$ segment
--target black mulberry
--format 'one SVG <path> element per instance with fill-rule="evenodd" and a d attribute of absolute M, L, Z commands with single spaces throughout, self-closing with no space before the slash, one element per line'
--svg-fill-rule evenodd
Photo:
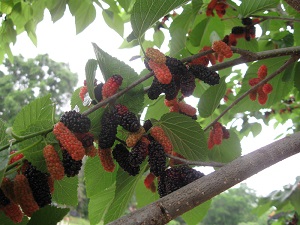
<path fill-rule="evenodd" d="M 241 35 L 245 33 L 245 27 L 239 26 L 235 26 L 237 27 L 233 27 L 231 33 L 237 35 Z"/>
<path fill-rule="evenodd" d="M 175 99 L 177 95 L 179 90 L 176 85 L 174 80 L 173 78 L 169 84 L 163 84 L 161 85 L 163 93 L 165 93 L 165 99 L 167 99 L 169 101 Z"/>
<path fill-rule="evenodd" d="M 73 132 L 78 133 L 84 133 L 88 132 L 91 126 L 91 122 L 89 118 L 86 116 L 79 113 L 74 110 L 66 112 L 61 116 L 60 120 L 67 128 Z"/>
<path fill-rule="evenodd" d="M 181 93 L 186 97 L 187 97 L 193 94 L 193 92 L 196 86 L 195 81 L 195 75 L 189 71 L 187 71 L 182 77 L 181 75 L 180 83 Z"/>
<path fill-rule="evenodd" d="M 63 158 L 62 161 L 65 173 L 67 176 L 68 177 L 72 177 L 77 176 L 81 168 L 82 164 L 82 160 L 78 160 L 78 161 L 72 159 L 72 158 L 67 151 L 62 149 L 62 154 Z"/>
<path fill-rule="evenodd" d="M 117 162 L 121 168 L 129 174 L 129 175 L 134 176 L 138 174 L 140 170 L 140 167 L 138 166 L 133 166 L 130 164 L 129 163 L 129 152 L 127 148 L 122 144 L 117 144 L 112 151 L 113 157 Z"/>
<path fill-rule="evenodd" d="M 88 147 L 92 146 L 94 141 L 94 136 L 90 133 L 75 133 L 76 138 L 82 143 L 83 147 L 87 148 Z"/>
<path fill-rule="evenodd" d="M 248 18 L 242 18 L 242 24 L 246 26 L 251 25 L 252 25 L 252 21 L 253 22 L 251 18 L 247 17 Z"/>
<path fill-rule="evenodd" d="M 201 65 L 193 65 L 189 67 L 189 70 L 193 73 L 195 77 L 210 85 L 214 85 L 219 84 L 220 77 L 219 74 L 214 71 L 210 70 L 208 67 Z"/>
<path fill-rule="evenodd" d="M 103 149 L 111 148 L 113 145 L 116 137 L 117 131 L 118 122 L 119 122 L 117 114 L 116 113 L 107 111 L 103 116 L 101 120 L 101 131 L 99 137 L 99 146 L 102 150 Z"/>
<path fill-rule="evenodd" d="M 153 139 L 152 139 L 148 147 L 148 161 L 150 168 L 150 172 L 151 172 L 156 176 L 158 177 L 159 176 L 165 171 L 166 167 L 166 157 L 164 149 L 162 145 L 157 142 Z"/>
<path fill-rule="evenodd" d="M 129 152 L 129 156 L 128 160 L 129 162 L 132 166 L 140 166 L 145 159 L 148 153 L 148 144 L 146 141 L 142 141 L 145 139 L 141 138 L 136 145 L 132 148 L 130 154 Z"/>
<path fill-rule="evenodd" d="M 94 91 L 95 99 L 98 101 L 96 102 L 101 102 L 103 99 L 102 92 L 102 88 L 104 84 L 103 83 L 99 83 L 98 85 L 94 87 Z"/>
<path fill-rule="evenodd" d="M 43 207 L 47 205 L 51 204 L 51 199 L 52 199 L 49 185 L 48 184 L 48 174 L 42 172 L 36 169 L 36 167 L 29 164 L 24 174 L 28 180 L 33 196 L 39 207 Z"/>
<path fill-rule="evenodd" d="M 6 197 L 1 188 L 0 189 L 0 209 L 2 205 L 2 207 L 4 207 L 10 203 L 10 202 L 9 198 Z"/>
<path fill-rule="evenodd" d="M 130 111 L 129 111 L 122 115 L 122 116 L 121 120 L 119 124 L 120 125 L 126 130 L 130 132 L 135 132 L 139 131 L 140 127 L 141 127 L 140 123 L 138 119 L 134 113 Z"/>
<path fill-rule="evenodd" d="M 157 79 L 158 78 L 154 77 L 153 81 L 150 87 L 147 92 L 148 98 L 152 100 L 154 100 L 158 98 L 159 96 L 163 91 L 161 85 Z"/>
<path fill-rule="evenodd" d="M 145 132 L 148 132 L 149 130 L 153 125 L 151 121 L 151 119 L 150 121 L 149 119 L 145 121 L 143 125 L 143 126 L 145 130 Z"/>

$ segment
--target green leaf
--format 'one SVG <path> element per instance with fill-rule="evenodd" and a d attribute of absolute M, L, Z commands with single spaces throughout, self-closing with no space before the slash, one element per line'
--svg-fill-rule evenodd
<path fill-rule="evenodd" d="M 28 217 L 24 216 L 21 222 L 19 223 L 14 223 L 10 218 L 6 216 L 2 210 L 0 210 L 0 218 L 1 224 L 6 225 L 17 225 L 15 224 L 22 225 L 27 225 L 29 220 L 28 221 Z"/>
<path fill-rule="evenodd" d="M 154 44 L 159 48 L 161 48 L 161 47 L 163 43 L 165 38 L 164 33 L 160 30 L 158 30 L 154 32 L 153 37 Z"/>
<path fill-rule="evenodd" d="M 241 4 L 238 8 L 238 11 L 240 15 L 240 17 L 244 18 L 249 16 L 252 14 L 263 11 L 264 10 L 276 7 L 279 3 L 279 0 L 258 0 L 254 1 L 250 0 L 243 0 Z"/>
<path fill-rule="evenodd" d="M 118 14 L 107 9 L 104 9 L 102 12 L 103 17 L 107 25 L 114 30 L 122 37 L 123 37 L 124 31 L 124 22 L 123 20 Z"/>
<path fill-rule="evenodd" d="M 147 176 L 143 176 L 138 182 L 135 191 L 135 195 L 137 204 L 137 208 L 141 208 L 145 206 L 158 200 L 159 198 L 158 192 L 157 191 L 154 193 L 150 191 L 152 190 L 147 189 L 144 184 L 144 180 L 146 177 Z"/>
<path fill-rule="evenodd" d="M 85 183 L 86 187 L 87 197 L 91 198 L 96 195 L 111 187 L 115 182 L 117 171 L 111 172 L 107 172 L 104 170 L 99 158 L 100 157 L 94 157 L 92 158 L 88 158 L 85 164 L 84 171 Z"/>
<path fill-rule="evenodd" d="M 9 142 L 9 140 L 6 133 L 7 126 L 4 121 L 0 119 L 0 148 L 7 145 Z"/>
<path fill-rule="evenodd" d="M 10 151 L 9 149 L 5 149 L 5 150 L 0 151 L 0 186 L 2 182 L 2 177 L 3 179 L 5 172 L 7 164 L 8 166 Z"/>
<path fill-rule="evenodd" d="M 104 218 L 104 224 L 106 224 L 122 216 L 125 210 L 128 206 L 128 204 L 132 197 L 138 181 L 141 177 L 144 171 L 147 164 L 143 164 L 140 168 L 140 172 L 139 174 L 135 176 L 131 176 L 126 172 L 123 169 L 119 168 L 117 172 L 115 196 L 110 206 L 107 210 L 107 212 Z"/>
<path fill-rule="evenodd" d="M 228 139 L 223 139 L 222 144 L 220 145 L 216 145 L 209 151 L 208 155 L 210 160 L 213 161 L 225 163 L 231 162 L 232 161 L 240 156 L 241 156 L 241 148 L 240 141 L 238 137 L 234 132 L 230 130 L 230 138 Z"/>
<path fill-rule="evenodd" d="M 64 205 L 72 206 L 76 206 L 78 203 L 77 193 L 78 183 L 78 176 L 74 176 L 76 177 L 65 177 L 61 180 L 59 180 L 55 181 L 54 185 L 54 192 L 52 196 L 53 199 L 56 203 Z"/>
<path fill-rule="evenodd" d="M 290 199 L 291 203 L 294 207 L 298 214 L 300 214 L 300 189 L 298 189 L 300 188 L 296 189 L 294 193 L 292 194 Z"/>
<path fill-rule="evenodd" d="M 131 11 L 130 10 L 133 6 L 135 2 L 135 0 L 118 0 L 118 2 L 123 9 L 127 12 Z"/>
<path fill-rule="evenodd" d="M 70 209 L 66 208 L 58 208 L 54 206 L 46 206 L 33 213 L 33 214 L 29 221 L 27 225 L 32 225 L 41 224 L 41 220 L 43 225 L 54 225 L 61 221 L 64 217 L 65 216 L 66 216 Z"/>
<path fill-rule="evenodd" d="M 49 10 L 51 15 L 52 21 L 55 22 L 60 19 L 61 19 L 64 14 L 66 8 L 67 0 L 59 0 L 61 1 L 56 1 L 54 7 Z"/>
<path fill-rule="evenodd" d="M 99 223 L 103 218 L 108 209 L 112 203 L 114 199 L 115 191 L 115 185 L 112 185 L 112 186 L 103 190 L 90 198 L 88 208 L 89 216 L 89 220 L 91 224 L 91 225 L 95 225 Z"/>
<path fill-rule="evenodd" d="M 97 61 L 98 60 L 93 59 L 89 59 L 87 62 L 85 67 L 86 81 L 89 95 L 91 99 L 95 99 L 94 90 L 95 84 L 94 86 L 95 81 L 96 71 L 98 66 Z"/>
<path fill-rule="evenodd" d="M 37 38 L 35 30 L 36 32 L 36 23 L 33 19 L 29 21 L 25 24 L 25 27 L 24 27 L 26 31 L 28 36 L 31 40 L 34 45 L 37 46 Z"/>
<path fill-rule="evenodd" d="M 210 207 L 212 199 L 202 204 L 185 213 L 181 216 L 185 221 L 188 225 L 198 225 L 201 220 L 205 217 Z"/>
<path fill-rule="evenodd" d="M 120 74 L 123 78 L 122 84 L 120 90 L 124 89 L 140 78 L 136 72 L 129 66 L 123 62 L 118 60 L 117 58 L 111 56 L 98 47 L 94 42 L 93 45 L 96 56 L 100 69 L 105 80 L 106 80 L 110 77 L 115 74 Z M 142 110 L 143 106 L 144 97 L 143 84 L 139 84 L 133 88 L 117 99 L 117 103 L 119 103 L 127 106 L 130 111 L 137 113 Z"/>
<path fill-rule="evenodd" d="M 82 0 L 80 5 L 78 9 L 76 10 L 75 15 L 76 33 L 77 34 L 79 34 L 81 32 L 89 25 L 95 20 L 96 16 L 96 10 L 94 6 L 92 1 L 86 0 Z"/>
<path fill-rule="evenodd" d="M 294 77 L 294 86 L 299 92 L 300 90 L 300 77 L 296 75 Z M 300 63 L 298 62 L 297 62 L 294 68 L 294 72 L 297 73 L 295 72 L 300 71 Z"/>
<path fill-rule="evenodd" d="M 150 104 L 149 105 L 145 116 L 145 120 L 150 119 L 155 119 L 157 120 L 161 118 L 161 116 L 169 112 L 169 108 L 165 106 L 164 101 L 165 97 L 164 96 L 160 96 L 158 99 Z"/>
<path fill-rule="evenodd" d="M 146 0 L 148 1 L 140 0 L 136 0 L 136 1 L 133 7 L 131 17 L 131 23 L 133 30 L 133 31 L 135 38 L 140 38 L 154 23 L 174 9 L 188 1 L 186 0 L 167 0 L 163 1 L 159 0 Z"/>
<path fill-rule="evenodd" d="M 48 120 L 52 118 L 52 113 L 53 115 L 54 109 L 53 104 L 50 98 L 50 94 L 46 96 L 42 97 L 34 100 L 24 107 L 22 109 L 17 115 L 13 124 L 13 131 L 18 135 L 22 135 L 24 131 L 26 131 L 30 125 L 35 124 L 44 120 Z"/>
<path fill-rule="evenodd" d="M 284 82 L 288 82 L 293 79 L 294 79 L 295 72 L 294 67 L 295 69 L 295 65 L 299 64 L 296 62 L 292 64 L 283 72 L 282 81 Z"/>
<path fill-rule="evenodd" d="M 224 96 L 226 91 L 226 88 L 225 77 L 224 77 L 220 79 L 220 83 L 217 85 L 212 86 L 205 91 L 201 97 L 199 102 L 198 107 L 199 113 L 201 117 L 206 118 L 212 115 L 212 114 L 219 105 L 221 100 Z"/>
<path fill-rule="evenodd" d="M 181 154 L 186 158 L 192 160 L 199 160 L 204 161 L 207 159 L 207 155 L 208 151 L 206 139 L 203 131 L 200 125 L 194 120 L 184 115 L 177 113 L 168 113 L 163 115 L 160 120 L 158 125 L 161 126 L 168 137 L 172 141 L 174 151 Z"/>

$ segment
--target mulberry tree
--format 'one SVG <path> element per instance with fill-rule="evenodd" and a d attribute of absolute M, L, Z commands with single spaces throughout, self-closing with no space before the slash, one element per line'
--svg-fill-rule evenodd
<path fill-rule="evenodd" d="M 198 224 L 208 211 L 213 197 L 268 167 L 286 158 L 291 157 L 300 151 L 299 115 L 300 27 L 299 5 L 298 1 L 270 0 L 244 0 L 240 2 L 227 0 L 193 1 L 180 0 L 92 1 L 87 0 L 78 2 L 70 0 L 57 3 L 50 1 L 37 1 L 1 2 L 3 34 L 8 36 L 0 46 L 3 54 L 9 52 L 9 46 L 24 25 L 30 38 L 35 41 L 35 27 L 46 7 L 50 11 L 53 21 L 60 19 L 67 5 L 75 18 L 77 33 L 83 31 L 96 17 L 95 7 L 100 7 L 105 22 L 124 38 L 123 46 L 129 47 L 140 46 L 141 54 L 134 59 L 144 62 L 145 69 L 140 73 L 102 49 L 100 45 L 92 43 L 96 58 L 87 60 L 85 82 L 73 92 L 68 110 L 58 118 L 57 109 L 50 94 L 35 99 L 22 108 L 15 118 L 12 126 L 8 127 L 5 121 L 0 120 L 0 219 L 7 224 L 39 224 L 46 215 L 48 224 L 56 224 L 68 213 L 69 208 L 78 204 L 77 191 L 79 171 L 83 169 L 87 195 L 89 199 L 88 213 L 91 225 L 101 222 L 105 224 L 165 224 L 179 216 L 188 224 Z M 261 121 L 267 125 L 272 121 L 283 123 L 291 119 L 293 126 L 282 132 L 282 139 L 241 157 L 241 139 L 251 132 L 257 136 L 261 130 Z M 263 213 L 271 206 L 294 212 L 293 223 L 300 212 L 299 200 L 300 192 L 298 179 L 295 184 L 260 201 L 259 213 Z M 123 37 L 123 29 L 129 18 L 132 30 L 129 36 Z M 125 214 L 132 199 L 136 200 L 136 210 Z M 214 168 L 214 172 L 207 174 L 200 171 L 205 165 Z M 247 69 L 244 74 L 236 66 L 242 64 Z M 239 117 L 240 127 L 234 126 L 233 121 Z M 194 97 L 194 105 L 187 100 Z M 150 41 L 145 37 L 153 35 Z"/>

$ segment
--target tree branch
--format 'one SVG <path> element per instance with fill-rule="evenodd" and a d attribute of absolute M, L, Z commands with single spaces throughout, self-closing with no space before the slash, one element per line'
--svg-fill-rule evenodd
<path fill-rule="evenodd" d="M 109 225 L 152 225 L 150 224 L 160 225 L 164 224 L 188 211 L 237 184 L 265 169 L 279 162 L 300 152 L 300 132 L 296 133 L 272 143 L 248 154 L 240 157 L 217 170 L 164 197 L 155 202 L 148 205 L 134 212 L 120 218 L 108 224 Z"/>
<path fill-rule="evenodd" d="M 170 158 L 174 159 L 181 162 L 185 164 L 191 165 L 202 166 L 219 167 L 221 167 L 227 164 L 223 163 L 217 162 L 209 162 L 193 161 L 182 158 L 166 153 L 166 156 Z"/>

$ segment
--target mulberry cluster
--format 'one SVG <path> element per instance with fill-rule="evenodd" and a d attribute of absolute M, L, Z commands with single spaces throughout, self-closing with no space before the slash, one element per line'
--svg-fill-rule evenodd
<path fill-rule="evenodd" d="M 205 83 L 209 84 L 210 85 L 214 85 L 219 84 L 220 78 L 219 74 L 214 71 L 210 70 L 208 67 L 201 65 L 191 65 L 189 68 L 190 71 L 194 74 L 195 78 L 197 78 Z"/>
<path fill-rule="evenodd" d="M 112 156 L 112 151 L 109 147 L 109 149 L 99 149 L 99 155 L 100 161 L 105 171 L 109 172 L 113 172 L 115 168 L 115 166 Z"/>
<path fill-rule="evenodd" d="M 89 131 L 91 126 L 91 122 L 89 118 L 86 116 L 79 113 L 74 110 L 66 112 L 61 116 L 60 120 L 68 129 L 75 133 L 85 133 Z"/>
<path fill-rule="evenodd" d="M 118 90 L 122 84 L 123 79 L 121 75 L 116 74 L 116 75 L 111 76 L 103 85 L 102 90 L 102 98 L 105 99 L 112 96 L 112 95 L 116 94 Z"/>
<path fill-rule="evenodd" d="M 62 162 L 64 169 L 65 173 L 67 176 L 68 177 L 72 177 L 77 176 L 81 168 L 82 164 L 82 160 L 74 160 L 68 152 L 62 148 Z"/>
<path fill-rule="evenodd" d="M 220 40 L 218 41 L 214 41 L 212 45 L 212 49 L 215 51 L 216 57 L 220 63 L 221 62 L 222 62 L 224 57 L 227 58 L 228 58 L 232 57 L 233 53 L 230 47 L 224 42 Z"/>
<path fill-rule="evenodd" d="M 206 11 L 206 15 L 209 16 L 214 16 L 214 14 L 213 10 L 215 10 L 219 18 L 221 18 L 226 14 L 226 10 L 228 7 L 226 0 L 211 0 L 207 7 Z"/>
<path fill-rule="evenodd" d="M 221 144 L 223 139 L 228 139 L 230 137 L 230 133 L 229 132 L 221 123 L 217 122 L 216 122 L 211 130 L 209 134 L 208 143 L 208 149 L 212 149 L 215 145 L 219 145 Z"/>
<path fill-rule="evenodd" d="M 158 186 L 158 192 L 161 198 L 165 196 L 198 179 L 204 176 L 204 174 L 199 171 L 196 170 L 185 165 L 179 165 L 181 166 L 173 167 L 168 169 L 160 176 Z"/>
<path fill-rule="evenodd" d="M 114 148 L 112 152 L 114 158 L 122 169 L 128 173 L 129 175 L 134 176 L 138 174 L 140 170 L 140 167 L 138 166 L 132 166 L 129 162 L 129 150 L 122 144 L 117 144 Z"/>
<path fill-rule="evenodd" d="M 61 161 L 57 151 L 56 151 L 52 145 L 46 145 L 43 150 L 43 154 L 46 162 L 47 169 L 50 174 L 54 180 L 59 180 L 63 179 L 64 175 L 64 168 Z"/>
<path fill-rule="evenodd" d="M 157 177 L 164 173 L 164 172 L 166 169 L 166 158 L 165 151 L 162 145 L 153 139 L 151 139 L 148 148 L 148 163 L 150 168 L 150 172 L 157 176 Z"/>
<path fill-rule="evenodd" d="M 263 105 L 267 102 L 268 98 L 268 94 L 269 94 L 272 92 L 273 88 L 271 84 L 270 83 L 266 83 L 262 85 L 261 85 L 257 88 L 249 93 L 249 96 L 250 100 L 255 101 L 258 95 L 258 100 L 259 104 Z M 261 65 L 263 66 L 260 66 L 257 73 L 258 77 L 250 79 L 249 81 L 249 85 L 252 87 L 256 85 L 261 81 L 267 76 L 267 68 L 265 65 Z"/>
<path fill-rule="evenodd" d="M 26 177 L 29 183 L 33 196 L 39 207 L 43 207 L 47 205 L 51 204 L 51 199 L 52 199 L 49 186 L 48 183 L 48 175 L 36 169 L 36 167 L 29 164 L 24 174 Z"/>

